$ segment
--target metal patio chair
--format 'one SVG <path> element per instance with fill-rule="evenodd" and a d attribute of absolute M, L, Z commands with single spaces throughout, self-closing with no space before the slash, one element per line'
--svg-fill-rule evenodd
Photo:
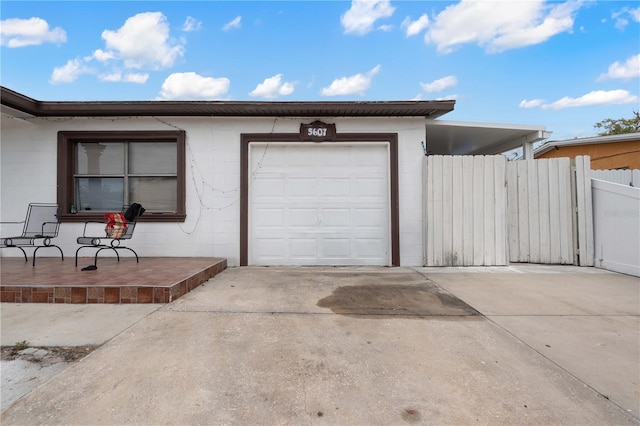
<path fill-rule="evenodd" d="M 120 234 L 116 236 L 109 236 L 104 228 L 106 222 L 94 221 L 89 221 L 85 222 L 82 236 L 77 238 L 77 243 L 82 245 L 76 250 L 75 259 L 75 266 L 78 266 L 78 255 L 81 250 L 85 248 L 96 248 L 93 265 L 85 268 L 89 269 L 97 269 L 98 254 L 103 250 L 113 250 L 119 262 L 120 258 L 118 250 L 127 250 L 135 254 L 136 262 L 139 263 L 139 259 L 137 253 L 132 248 L 122 245 L 123 241 L 132 239 L 138 219 L 146 210 L 139 204 L 135 203 L 128 207 L 126 205 L 122 211 L 123 215 L 126 220 L 126 229 Z M 95 224 L 100 224 L 103 228 L 101 236 L 91 236 L 99 233 Z"/>
<path fill-rule="evenodd" d="M 64 255 L 62 249 L 56 245 L 52 244 L 52 240 L 58 236 L 60 224 L 60 210 L 58 204 L 42 203 L 31 203 L 28 207 L 26 217 L 23 222 L 0 222 L 4 224 L 15 224 L 24 223 L 22 234 L 17 236 L 3 237 L 0 240 L 0 248 L 16 248 L 22 251 L 26 263 L 28 260 L 24 247 L 34 247 L 33 258 L 33 266 L 35 266 L 36 256 L 37 251 L 42 248 L 55 248 L 59 250 L 61 255 L 62 260 L 64 260 Z"/>

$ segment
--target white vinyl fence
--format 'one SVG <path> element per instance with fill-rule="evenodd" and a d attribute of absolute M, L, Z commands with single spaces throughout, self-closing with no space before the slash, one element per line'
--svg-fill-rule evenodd
<path fill-rule="evenodd" d="M 589 156 L 580 156 L 571 161 L 567 158 L 554 159 L 507 161 L 503 155 L 489 156 L 429 156 L 425 158 L 424 176 L 425 250 L 424 266 L 478 266 L 505 265 L 511 262 L 558 264 L 578 264 L 582 266 L 592 266 L 594 261 L 590 161 Z"/>
<path fill-rule="evenodd" d="M 619 184 L 636 187 L 640 187 L 640 170 L 636 169 L 632 170 L 629 169 L 625 170 L 591 170 L 591 177 L 600 180 L 617 183 Z"/>
<path fill-rule="evenodd" d="M 593 209 L 595 252 L 595 267 L 632 275 L 640 277 L 640 188 L 595 179 L 591 179 L 591 184 L 593 191 Z"/>

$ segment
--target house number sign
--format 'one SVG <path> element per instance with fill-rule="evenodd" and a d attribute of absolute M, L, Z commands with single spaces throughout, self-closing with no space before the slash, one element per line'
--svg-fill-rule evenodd
<path fill-rule="evenodd" d="M 320 121 L 316 121 L 309 124 L 304 124 L 304 123 L 300 125 L 300 136 L 301 140 L 318 141 L 328 141 L 335 140 L 336 133 L 336 129 L 335 124 L 328 124 Z"/>

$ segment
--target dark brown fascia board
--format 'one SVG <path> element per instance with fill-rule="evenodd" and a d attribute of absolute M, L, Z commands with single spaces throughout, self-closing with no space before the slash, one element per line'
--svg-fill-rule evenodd
<path fill-rule="evenodd" d="M 202 101 L 119 101 L 97 102 L 74 101 L 62 102 L 39 101 L 0 86 L 0 103 L 17 110 L 39 117 L 155 116 L 216 116 L 261 117 L 284 116 L 313 117 L 404 117 L 418 116 L 434 119 L 454 110 L 455 100 L 437 101 L 352 101 L 330 102 L 321 101 L 301 102 Z"/>

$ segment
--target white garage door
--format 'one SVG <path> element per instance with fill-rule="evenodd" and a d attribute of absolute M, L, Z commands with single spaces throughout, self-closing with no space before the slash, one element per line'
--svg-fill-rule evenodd
<path fill-rule="evenodd" d="M 390 265 L 390 243 L 388 145 L 380 143 L 355 143 L 351 144 L 317 143 L 256 144 L 252 142 L 250 152 L 249 200 L 249 264 L 256 265 Z"/>

